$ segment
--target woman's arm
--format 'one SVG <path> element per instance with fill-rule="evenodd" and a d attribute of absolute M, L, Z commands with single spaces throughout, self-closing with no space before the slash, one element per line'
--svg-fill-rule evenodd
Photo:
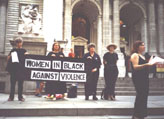
<path fill-rule="evenodd" d="M 7 58 L 7 63 L 11 57 L 11 55 L 8 55 Z"/>
<path fill-rule="evenodd" d="M 139 65 L 139 55 L 136 53 L 132 54 L 132 55 L 130 59 L 132 63 L 134 69 L 137 70 L 143 69 L 143 68 L 148 66 L 152 66 L 154 64 L 151 64 L 147 63 Z"/>
<path fill-rule="evenodd" d="M 30 53 L 26 52 L 25 51 L 24 55 L 28 55 Z"/>

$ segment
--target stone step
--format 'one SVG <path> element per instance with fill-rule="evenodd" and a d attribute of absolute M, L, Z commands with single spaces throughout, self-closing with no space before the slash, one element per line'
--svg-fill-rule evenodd
<path fill-rule="evenodd" d="M 115 87 L 115 90 L 118 91 L 130 91 L 128 90 L 132 91 L 135 91 L 135 88 L 133 87 L 128 86 L 130 87 Z M 150 87 L 149 90 L 152 91 L 164 91 L 164 87 Z M 99 86 L 98 85 L 97 90 L 103 91 L 101 90 L 104 89 L 104 86 Z M 78 86 L 78 91 L 84 90 L 84 86 Z M 69 90 L 69 87 L 68 88 Z"/>
<path fill-rule="evenodd" d="M 149 82 L 150 87 L 164 87 L 164 79 L 150 79 L 150 84 Z M 131 79 L 125 80 L 120 80 L 120 79 L 116 81 L 116 86 L 134 86 L 134 85 Z M 105 84 L 104 80 L 99 80 L 98 82 L 98 86 L 104 86 Z M 82 83 L 78 83 L 78 85 L 85 85 Z"/>
<path fill-rule="evenodd" d="M 132 115 L 133 113 L 133 108 L 68 108 L 70 107 L 66 108 L 36 108 L 32 107 L 32 108 L 11 109 L 0 109 L 0 116 L 78 116 L 76 115 L 81 116 L 95 116 L 112 115 L 118 115 L 116 116 L 125 115 Z M 163 115 L 164 113 L 164 108 L 149 108 L 148 110 L 148 114 L 151 115 Z"/>
<path fill-rule="evenodd" d="M 134 87 L 133 84 L 126 86 L 125 84 L 121 84 L 123 85 L 121 86 L 116 85 L 115 90 L 116 94 L 119 95 L 136 95 L 136 92 Z M 158 86 L 150 85 L 149 90 L 149 95 L 164 95 L 164 87 L 160 86 Z M 79 84 L 78 86 L 77 93 L 78 91 L 78 95 L 84 95 L 84 84 Z M 99 96 L 104 88 L 104 85 L 98 84 L 97 89 L 97 93 Z M 69 85 L 68 88 L 69 90 Z"/>
<path fill-rule="evenodd" d="M 132 83 L 132 79 L 131 78 L 123 79 L 125 80 L 121 79 L 118 78 L 116 82 L 117 83 Z M 154 79 L 150 78 L 149 80 L 151 84 L 152 81 L 152 83 L 156 83 L 163 82 L 164 84 L 164 79 L 162 78 L 158 78 Z M 102 83 L 104 83 L 104 79 L 103 78 L 99 78 L 98 82 L 101 84 Z"/>
<path fill-rule="evenodd" d="M 124 96 L 135 96 L 136 94 L 136 92 L 134 91 L 115 91 L 116 96 L 117 95 Z M 162 95 L 160 96 L 164 95 L 164 91 L 149 91 L 149 95 L 152 96 L 153 96 Z M 29 95 L 30 94 L 31 95 L 35 95 L 35 91 L 33 90 L 28 90 L 28 91 L 23 94 L 25 94 Z M 85 94 L 84 91 L 79 91 L 78 90 L 77 95 L 84 95 Z M 98 92 L 97 90 L 97 95 L 101 95 L 101 91 L 102 92 L 100 89 Z M 43 90 L 42 94 L 46 94 Z"/>
<path fill-rule="evenodd" d="M 149 85 L 151 87 L 164 87 L 164 82 L 150 82 Z M 129 86 L 133 86 L 135 85 L 131 82 L 128 83 L 124 82 L 119 82 L 117 83 L 116 81 L 116 86 L 119 87 L 125 86 L 125 87 Z M 102 84 L 98 83 L 98 86 L 104 86 L 106 84 L 104 83 L 100 83 Z M 82 85 L 84 84 L 79 84 Z"/>
<path fill-rule="evenodd" d="M 116 87 L 115 90 L 116 95 L 136 95 L 136 92 L 134 87 L 130 87 L 131 86 L 127 87 Z M 149 95 L 164 95 L 164 87 L 150 87 L 149 90 Z M 80 95 L 84 95 L 84 85 L 78 85 L 77 94 Z M 100 86 L 102 87 L 98 86 L 100 87 L 97 87 L 97 94 L 100 95 L 101 95 L 101 93 L 104 88 L 105 87 Z M 25 94 L 34 94 L 35 92 L 35 90 L 26 90 Z M 68 90 L 70 86 L 67 86 L 67 88 Z M 43 93 L 44 94 L 45 94 L 44 90 Z"/>
<path fill-rule="evenodd" d="M 132 116 L 121 116 L 109 115 L 105 115 L 103 116 L 38 116 L 30 117 L 32 116 L 28 117 L 30 116 L 26 117 L 28 116 L 19 117 L 21 116 L 13 117 L 2 117 L 2 119 L 16 119 L 14 118 L 21 119 L 29 119 L 27 118 L 34 119 L 132 119 Z M 147 119 L 164 119 L 164 115 L 162 116 L 148 116 Z"/>
<path fill-rule="evenodd" d="M 128 96 L 132 95 L 134 96 L 135 94 L 136 96 L 136 92 L 134 91 L 115 91 L 115 94 L 118 95 L 130 95 Z M 164 91 L 149 91 L 149 95 L 153 96 L 156 95 L 164 95 Z M 76 94 L 80 95 L 84 95 L 84 91 L 78 91 L 78 93 Z M 103 91 L 97 91 L 97 95 L 101 95 L 101 92 Z"/>
<path fill-rule="evenodd" d="M 128 93 L 128 91 L 135 91 L 133 83 L 131 78 L 125 78 L 124 80 L 119 78 L 116 83 L 116 91 L 121 91 L 116 94 L 123 95 L 131 95 L 129 94 L 135 95 L 135 93 Z M 7 93 L 11 92 L 10 91 L 10 85 L 9 74 L 6 72 L 0 72 L 0 92 Z M 164 79 L 150 79 L 150 92 L 153 91 L 160 91 L 156 93 L 158 94 L 156 95 L 160 94 L 164 95 L 160 92 L 164 90 Z M 24 84 L 24 90 L 25 94 L 34 94 L 36 86 L 36 83 L 33 81 L 25 81 Z M 98 91 L 100 91 L 101 92 L 104 87 L 104 80 L 101 80 L 104 78 L 100 78 L 100 80 L 98 82 Z M 78 83 L 78 93 L 79 91 L 80 90 L 84 90 L 84 83 Z M 16 87 L 16 91 L 14 92 L 17 92 L 17 84 Z M 70 84 L 69 82 L 68 86 L 68 88 Z M 124 91 L 126 92 L 121 92 Z M 84 94 L 83 92 L 82 95 Z M 150 94 L 152 94 L 151 92 Z"/>
<path fill-rule="evenodd" d="M 7 101 L 8 95 L 9 94 L 0 94 L 0 116 L 6 117 L 21 116 L 94 116 L 102 116 L 102 117 L 106 116 L 108 117 L 112 115 L 115 116 L 130 116 L 133 114 L 133 110 L 134 106 L 135 96 L 118 96 L 116 97 L 116 101 L 106 100 L 100 100 L 100 97 L 98 96 L 99 100 L 95 101 L 90 98 L 88 101 L 84 100 L 85 96 L 79 96 L 76 98 L 66 98 L 62 100 L 49 100 L 44 98 L 45 94 L 43 97 L 37 97 L 33 95 L 23 95 L 26 100 L 24 101 L 26 102 L 21 102 L 17 100 L 17 95 L 15 95 L 15 100 L 13 101 Z M 150 96 L 148 99 L 148 115 L 151 116 L 164 116 L 164 96 Z"/>
<path fill-rule="evenodd" d="M 135 95 L 136 93 L 135 88 L 133 87 L 116 87 L 115 90 L 116 94 L 119 95 L 131 95 L 129 94 Z M 149 90 L 149 95 L 164 95 L 164 87 L 150 87 Z M 77 89 L 78 95 L 84 95 L 84 87 L 85 86 L 79 85 Z M 100 95 L 102 91 L 104 88 L 105 87 L 97 87 L 97 94 Z M 29 94 L 34 94 L 35 92 L 35 90 L 26 90 L 26 92 L 24 93 Z M 67 89 L 69 89 L 69 86 L 67 86 Z M 44 90 L 43 93 L 45 94 Z"/>
<path fill-rule="evenodd" d="M 4 97 L 1 98 L 0 103 L 0 116 L 6 117 L 7 116 L 58 116 L 104 116 L 109 115 L 120 116 L 130 116 L 133 114 L 133 110 L 134 102 L 135 97 L 130 96 L 130 97 L 121 96 L 117 97 L 117 100 L 115 101 L 100 100 L 96 101 L 91 100 L 87 101 L 84 100 L 84 95 L 83 97 L 73 98 L 67 98 L 64 100 L 55 100 L 57 101 L 51 100 L 47 100 L 43 98 L 38 98 L 34 96 L 25 96 L 26 101 L 24 102 L 17 101 L 17 100 L 10 102 L 3 101 Z M 148 105 L 148 115 L 151 116 L 163 116 L 164 114 L 164 105 L 162 106 L 163 101 L 162 98 L 164 97 L 150 97 Z"/>

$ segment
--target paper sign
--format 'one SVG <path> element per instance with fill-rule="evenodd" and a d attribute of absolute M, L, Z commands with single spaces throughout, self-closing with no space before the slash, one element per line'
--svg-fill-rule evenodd
<path fill-rule="evenodd" d="M 15 62 L 19 63 L 19 61 L 18 57 L 17 52 L 16 53 L 15 51 L 11 53 L 12 63 L 16 63 Z"/>
<path fill-rule="evenodd" d="M 155 58 L 151 58 L 149 62 L 150 64 L 159 63 L 163 63 L 164 61 L 164 59 L 163 59 L 159 57 L 153 57 Z"/>

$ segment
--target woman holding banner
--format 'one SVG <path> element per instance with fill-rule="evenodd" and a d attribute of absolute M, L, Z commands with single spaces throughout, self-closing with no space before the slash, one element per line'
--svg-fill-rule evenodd
<path fill-rule="evenodd" d="M 89 100 L 89 96 L 92 95 L 93 95 L 93 100 L 98 100 L 98 98 L 96 96 L 97 84 L 99 76 L 99 70 L 101 63 L 101 61 L 99 56 L 96 52 L 95 54 L 95 44 L 91 43 L 88 46 L 88 50 L 89 52 L 84 55 L 84 59 L 86 59 L 86 64 L 88 72 L 87 73 L 87 80 L 85 84 L 85 100 Z"/>
<path fill-rule="evenodd" d="M 66 93 L 66 84 L 65 82 L 53 81 L 47 81 L 46 84 L 46 91 L 48 95 L 46 98 L 51 99 L 58 97 L 58 95 L 60 98 L 64 98 L 64 93 Z M 49 52 L 47 56 L 50 57 L 58 58 L 61 57 L 65 57 L 63 53 L 61 52 L 60 51 L 60 46 L 58 42 L 55 42 L 52 47 L 52 52 Z M 59 96 L 60 95 L 58 94 L 62 94 L 62 97 Z"/>
<path fill-rule="evenodd" d="M 10 52 L 7 58 L 8 66 L 7 64 L 7 69 L 6 69 L 10 74 L 10 95 L 8 99 L 8 101 L 13 101 L 14 99 L 15 89 L 16 81 L 18 81 L 18 100 L 21 101 L 25 101 L 25 100 L 22 95 L 23 89 L 23 82 L 22 69 L 23 58 L 26 53 L 27 55 L 27 51 L 26 50 L 22 48 L 23 42 L 22 38 L 20 37 L 19 37 L 15 39 L 16 48 L 13 48 Z"/>

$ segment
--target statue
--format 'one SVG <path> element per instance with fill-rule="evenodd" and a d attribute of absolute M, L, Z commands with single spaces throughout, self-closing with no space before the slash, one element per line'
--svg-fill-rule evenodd
<path fill-rule="evenodd" d="M 22 11 L 21 16 L 19 19 L 19 23 L 18 32 L 20 34 L 30 34 L 39 35 L 41 30 L 41 15 L 40 15 L 36 6 L 28 5 L 23 9 L 23 13 Z"/>

